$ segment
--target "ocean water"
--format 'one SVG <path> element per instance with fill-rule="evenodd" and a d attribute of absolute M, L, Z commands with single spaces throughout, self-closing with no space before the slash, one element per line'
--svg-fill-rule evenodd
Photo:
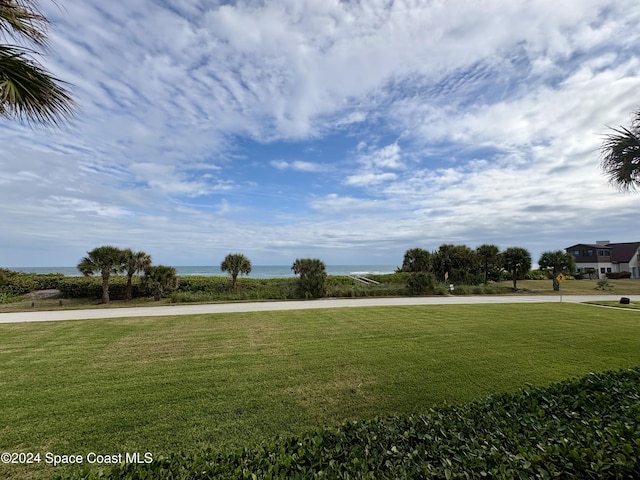
<path fill-rule="evenodd" d="M 393 273 L 398 266 L 393 265 L 326 265 L 328 275 L 338 275 L 342 276 L 349 275 L 384 274 Z M 286 278 L 295 276 L 290 265 L 278 265 L 272 266 L 258 265 L 252 267 L 252 272 L 246 277 L 253 278 Z M 195 275 L 204 276 L 228 276 L 228 274 L 220 270 L 219 266 L 175 266 L 178 276 L 191 276 Z M 27 273 L 36 273 L 41 274 L 60 273 L 66 276 L 82 276 L 76 267 L 6 267 L 12 270 Z"/>

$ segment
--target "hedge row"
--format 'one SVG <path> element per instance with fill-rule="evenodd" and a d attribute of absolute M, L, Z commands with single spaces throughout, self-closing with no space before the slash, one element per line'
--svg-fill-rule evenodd
<path fill-rule="evenodd" d="M 527 388 L 516 394 L 499 394 L 467 405 L 436 408 L 423 415 L 346 423 L 338 428 L 322 428 L 299 437 L 277 437 L 258 446 L 225 453 L 202 450 L 156 457 L 149 465 L 123 464 L 106 471 L 84 470 L 74 478 L 143 479 L 387 479 L 412 478 L 437 479 L 475 478 L 530 479 L 571 478 L 590 479 L 640 479 L 640 368 L 622 371 L 589 375 L 581 379 L 559 383 L 543 388 Z"/>
<path fill-rule="evenodd" d="M 10 271 L 2 268 L 3 273 L 0 277 L 0 292 L 12 295 L 21 295 L 35 290 L 54 289 L 58 288 L 61 281 L 65 278 L 63 274 L 30 274 Z"/>
<path fill-rule="evenodd" d="M 59 282 L 58 287 L 62 297 L 70 299 L 75 298 L 102 299 L 102 280 L 100 276 L 96 277 L 66 277 Z M 111 300 L 122 300 L 126 299 L 126 294 L 127 276 L 112 276 L 109 281 L 109 295 Z M 151 290 L 140 283 L 139 278 L 134 278 L 132 289 L 132 298 L 147 297 L 154 296 Z"/>
<path fill-rule="evenodd" d="M 629 272 L 610 272 L 606 273 L 606 278 L 611 279 L 624 279 L 631 278 L 631 273 Z"/>

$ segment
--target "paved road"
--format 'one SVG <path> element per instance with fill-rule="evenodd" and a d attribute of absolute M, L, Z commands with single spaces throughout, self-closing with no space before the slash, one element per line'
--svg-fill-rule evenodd
<path fill-rule="evenodd" d="M 193 305 L 181 305 L 81 310 L 68 310 L 12 313 L 0 313 L 0 323 L 10 323 L 113 318 L 200 314 L 309 309 L 379 306 L 422 305 L 472 304 L 527 303 L 560 302 L 559 297 L 553 296 L 489 296 L 413 297 L 339 299 L 327 299 L 304 301 L 233 303 Z M 576 303 L 594 300 L 619 300 L 621 295 L 569 295 L 562 298 L 564 302 Z M 640 296 L 626 296 L 633 301 L 640 301 Z"/>

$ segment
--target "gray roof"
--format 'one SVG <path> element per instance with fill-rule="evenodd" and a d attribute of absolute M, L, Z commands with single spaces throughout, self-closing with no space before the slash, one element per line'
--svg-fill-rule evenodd
<path fill-rule="evenodd" d="M 626 242 L 624 243 L 610 243 L 605 245 L 601 244 L 581 243 L 566 248 L 567 251 L 582 246 L 590 247 L 596 249 L 611 249 L 611 259 L 612 263 L 629 263 L 640 247 L 640 242 Z"/>

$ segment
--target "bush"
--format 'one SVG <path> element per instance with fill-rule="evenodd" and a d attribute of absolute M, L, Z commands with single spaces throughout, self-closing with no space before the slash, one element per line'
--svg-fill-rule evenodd
<path fill-rule="evenodd" d="M 602 374 L 591 374 L 581 379 L 554 384 L 543 388 L 528 387 L 516 394 L 499 394 L 466 405 L 436 408 L 423 415 L 349 422 L 335 428 L 321 428 L 298 437 L 278 437 L 252 448 L 242 448 L 229 453 L 216 453 L 209 449 L 156 457 L 151 464 L 120 464 L 106 471 L 86 469 L 75 478 L 146 479 L 167 479 L 171 478 L 210 479 L 369 478 L 374 479 L 421 478 L 445 479 L 454 478 L 547 479 L 556 478 L 629 479 L 640 477 L 640 368 Z"/>
<path fill-rule="evenodd" d="M 6 304 L 15 302 L 20 301 L 20 297 L 0 290 L 0 304 Z"/>
<path fill-rule="evenodd" d="M 58 289 L 60 281 L 65 278 L 63 274 L 42 274 L 15 272 L 5 269 L 1 269 L 0 276 L 0 291 L 6 292 L 15 295 L 21 295 L 32 291 L 48 289 Z"/>
<path fill-rule="evenodd" d="M 291 269 L 299 276 L 297 287 L 298 296 L 305 299 L 314 298 L 323 298 L 326 294 L 326 281 L 327 277 L 325 264 L 321 260 L 308 258 L 304 259 L 296 259 Z"/>
<path fill-rule="evenodd" d="M 435 277 L 432 273 L 420 272 L 412 272 L 407 279 L 407 289 L 410 295 L 425 295 L 433 293 L 436 282 Z"/>
<path fill-rule="evenodd" d="M 610 272 L 606 273 L 606 277 L 609 279 L 624 279 L 631 278 L 631 273 L 629 272 L 624 271 L 622 272 Z"/>
<path fill-rule="evenodd" d="M 78 298 L 95 299 L 97 300 L 102 298 L 102 280 L 100 276 L 76 277 L 64 277 L 59 283 L 58 288 L 63 298 L 73 299 Z M 109 295 L 111 300 L 126 300 L 126 292 L 127 280 L 126 276 L 112 275 L 109 281 Z M 138 298 L 151 296 L 150 290 L 140 283 L 139 277 L 134 276 L 132 287 L 132 298 Z"/>

